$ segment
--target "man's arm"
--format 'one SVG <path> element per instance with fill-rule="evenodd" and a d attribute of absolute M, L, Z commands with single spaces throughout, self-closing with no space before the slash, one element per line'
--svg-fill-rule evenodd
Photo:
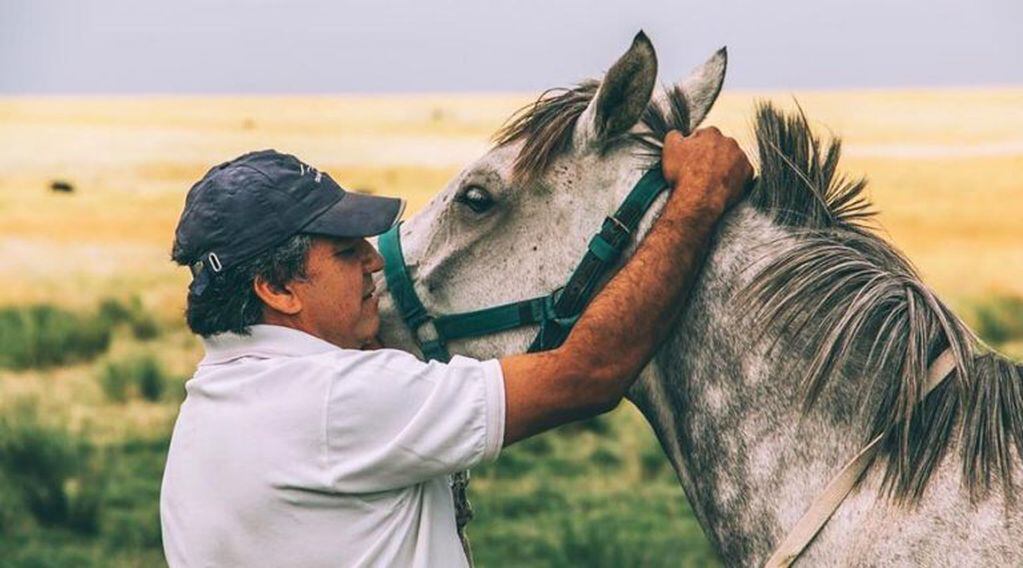
<path fill-rule="evenodd" d="M 504 446 L 565 423 L 614 409 L 670 329 L 700 267 L 706 245 L 716 223 L 727 207 L 738 200 L 752 176 L 752 168 L 736 143 L 713 128 L 701 130 L 686 140 L 674 131 L 665 140 L 662 163 L 666 180 L 673 185 L 673 192 L 655 224 L 624 267 L 593 300 L 561 347 L 548 352 L 512 356 L 501 359 L 506 395 L 506 417 Z"/>

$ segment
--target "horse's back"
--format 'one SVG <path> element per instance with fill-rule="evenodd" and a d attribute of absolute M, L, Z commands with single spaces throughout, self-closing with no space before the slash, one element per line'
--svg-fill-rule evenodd
<path fill-rule="evenodd" d="M 1023 566 L 1023 466 L 1017 461 L 1014 479 L 1014 495 L 1007 496 L 1001 481 L 994 481 L 987 493 L 972 500 L 962 478 L 962 464 L 955 448 L 951 448 L 919 501 L 912 504 L 900 504 L 879 496 L 881 477 L 877 465 L 858 491 L 850 495 L 805 554 L 800 563 L 809 566 Z"/>

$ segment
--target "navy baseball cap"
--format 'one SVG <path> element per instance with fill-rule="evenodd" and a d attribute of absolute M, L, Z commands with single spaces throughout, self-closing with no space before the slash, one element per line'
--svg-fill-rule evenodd
<path fill-rule="evenodd" d="M 285 241 L 297 233 L 307 233 L 338 237 L 364 237 L 378 235 L 390 229 L 401 217 L 405 204 L 402 199 L 368 195 L 345 191 L 329 175 L 302 162 L 293 156 L 272 150 L 262 150 L 244 155 L 214 167 L 190 189 L 175 234 L 173 257 L 177 263 L 190 266 L 194 277 L 191 292 L 198 295 L 216 274 Z"/>

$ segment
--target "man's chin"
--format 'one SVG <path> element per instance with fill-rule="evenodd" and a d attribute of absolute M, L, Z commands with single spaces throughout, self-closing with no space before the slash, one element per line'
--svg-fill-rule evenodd
<path fill-rule="evenodd" d="M 379 344 L 380 319 L 378 314 L 374 310 L 374 313 L 362 321 L 364 325 L 360 326 L 360 337 L 364 338 L 365 344 Z"/>

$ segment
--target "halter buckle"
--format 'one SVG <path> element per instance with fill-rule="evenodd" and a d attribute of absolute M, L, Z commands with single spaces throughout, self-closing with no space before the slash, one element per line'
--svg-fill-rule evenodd
<path fill-rule="evenodd" d="M 627 226 L 614 215 L 610 215 L 606 218 L 613 223 L 624 232 L 627 236 L 631 236 L 631 231 L 628 226 Z"/>
<path fill-rule="evenodd" d="M 435 324 L 433 319 L 429 318 L 415 328 L 413 333 L 425 360 L 427 361 L 434 360 L 445 362 L 450 361 L 451 357 L 445 345 L 445 339 L 440 333 Z"/>

